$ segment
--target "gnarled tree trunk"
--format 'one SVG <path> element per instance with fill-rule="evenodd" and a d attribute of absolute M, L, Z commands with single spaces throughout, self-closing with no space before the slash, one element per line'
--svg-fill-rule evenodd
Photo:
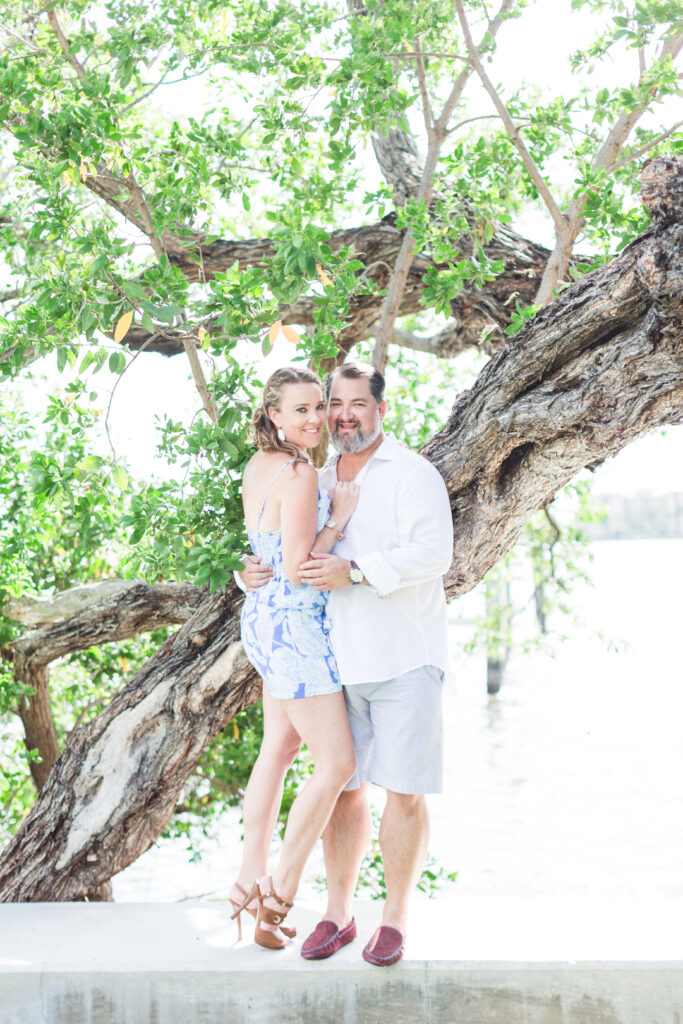
<path fill-rule="evenodd" d="M 446 583 L 450 597 L 469 591 L 514 542 L 528 518 L 582 467 L 593 467 L 651 428 L 683 419 L 683 161 L 659 159 L 644 165 L 643 196 L 655 226 L 608 265 L 586 276 L 546 307 L 488 363 L 472 388 L 459 396 L 446 425 L 423 450 L 446 480 L 453 510 L 455 555 Z M 258 683 L 239 645 L 239 594 L 231 587 L 225 594 L 210 596 L 98 717 L 74 734 L 54 766 L 32 812 L 0 858 L 0 900 L 80 900 L 149 847 L 171 815 L 185 780 L 210 739 L 258 695 Z"/>

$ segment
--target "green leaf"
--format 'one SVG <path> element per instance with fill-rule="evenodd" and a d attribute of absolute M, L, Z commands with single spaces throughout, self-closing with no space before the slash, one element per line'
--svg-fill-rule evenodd
<path fill-rule="evenodd" d="M 128 474 L 122 466 L 117 464 L 114 467 L 112 471 L 112 478 L 119 488 L 124 491 L 128 490 L 129 486 L 129 479 Z"/>
<path fill-rule="evenodd" d="M 110 371 L 120 375 L 125 370 L 126 364 L 126 359 L 124 353 L 116 351 L 110 355 L 108 363 Z"/>

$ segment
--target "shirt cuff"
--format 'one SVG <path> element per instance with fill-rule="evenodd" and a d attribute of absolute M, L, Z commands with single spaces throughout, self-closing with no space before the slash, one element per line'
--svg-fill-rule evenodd
<path fill-rule="evenodd" d="M 369 552 L 354 559 L 373 589 L 382 597 L 386 597 L 400 585 L 401 579 L 400 575 L 379 552 Z"/>
<path fill-rule="evenodd" d="M 241 591 L 246 594 L 248 593 L 248 589 L 243 582 L 237 571 L 233 571 L 233 577 L 236 584 Z M 247 553 L 244 553 L 239 557 L 243 559 L 247 558 Z"/>

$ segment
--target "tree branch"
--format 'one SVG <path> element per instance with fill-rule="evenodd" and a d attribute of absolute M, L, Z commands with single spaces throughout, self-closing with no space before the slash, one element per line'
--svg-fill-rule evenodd
<path fill-rule="evenodd" d="M 85 69 L 75 56 L 71 53 L 68 41 L 61 27 L 54 7 L 50 7 L 47 11 L 47 15 L 49 23 L 55 35 L 64 54 L 80 79 L 82 80 L 86 78 L 86 73 Z"/>
<path fill-rule="evenodd" d="M 519 152 L 525 167 L 538 191 L 552 218 L 558 235 L 566 231 L 565 219 L 532 156 L 522 139 L 504 103 L 484 70 L 477 49 L 474 45 L 468 23 L 461 0 L 455 0 L 455 6 L 465 39 L 469 56 L 472 64 L 498 112 L 515 147 Z"/>
<path fill-rule="evenodd" d="M 433 190 L 433 178 L 438 161 L 441 147 L 447 135 L 448 123 L 465 87 L 472 70 L 470 66 L 466 66 L 456 79 L 438 118 L 434 121 L 429 100 L 421 54 L 416 56 L 418 77 L 423 104 L 423 114 L 427 128 L 428 148 L 417 191 L 417 200 L 429 205 Z M 399 313 L 409 271 L 413 261 L 415 242 L 411 232 L 406 230 L 392 273 L 383 305 L 372 356 L 373 365 L 383 371 L 396 319 Z M 513 6 L 514 0 L 503 0 L 501 7 L 489 30 L 495 35 L 504 15 Z"/>
<path fill-rule="evenodd" d="M 134 581 L 112 578 L 70 588 L 53 596 L 37 596 L 25 594 L 15 598 L 10 598 L 0 609 L 1 615 L 13 621 L 32 628 L 52 623 L 75 614 L 107 597 L 126 592 L 135 587 L 142 581 Z"/>
<path fill-rule="evenodd" d="M 614 164 L 611 169 L 614 172 L 632 161 L 638 159 L 672 135 L 683 125 L 683 121 L 678 121 L 668 130 L 662 133 L 637 149 L 633 151 L 626 157 Z"/>
<path fill-rule="evenodd" d="M 653 84 L 648 93 L 648 99 L 630 111 L 624 111 L 617 120 L 608 134 L 607 138 L 592 163 L 592 169 L 605 168 L 608 172 L 613 170 L 620 151 L 635 125 L 648 108 L 651 102 L 656 97 L 657 89 Z M 675 58 L 683 46 L 683 32 L 663 39 L 657 60 L 662 61 L 668 57 Z M 641 86 L 648 69 L 643 64 L 638 84 Z"/>
<path fill-rule="evenodd" d="M 535 301 L 535 305 L 542 305 L 549 301 L 558 283 L 564 278 L 570 263 L 574 244 L 585 223 L 582 213 L 586 203 L 587 193 L 585 189 L 572 199 L 564 216 L 565 224 L 561 231 L 556 231 L 556 240 L 553 252 L 544 272 Z M 630 133 L 658 92 L 654 85 L 649 91 L 647 100 L 630 111 L 624 111 L 609 131 L 607 138 L 591 163 L 592 173 L 602 169 L 608 174 L 612 174 L 618 165 L 617 159 Z M 683 32 L 663 40 L 658 60 L 675 56 L 683 46 Z M 647 70 L 643 63 L 641 68 L 640 87 Z M 647 151 L 649 145 L 642 150 Z"/>
<path fill-rule="evenodd" d="M 421 97 L 423 116 L 427 137 L 431 139 L 434 129 L 434 122 L 427 84 L 425 67 L 422 53 L 416 51 L 415 55 L 417 77 Z M 421 50 L 419 39 L 416 42 L 416 50 Z"/>
<path fill-rule="evenodd" d="M 202 400 L 203 407 L 207 414 L 214 423 L 218 423 L 218 413 L 213 396 L 209 391 L 205 376 L 200 362 L 194 340 L 185 336 L 183 339 L 183 347 L 188 358 L 197 390 Z"/>
<path fill-rule="evenodd" d="M 32 665 L 46 665 L 58 658 L 88 647 L 126 639 L 144 632 L 186 621 L 194 612 L 205 596 L 204 591 L 191 584 L 165 583 L 153 585 L 139 580 L 112 580 L 76 588 L 62 593 L 48 605 L 38 598 L 32 608 L 27 597 L 20 599 L 20 608 L 12 601 L 3 610 L 4 615 L 11 618 L 10 610 L 21 611 L 25 620 L 40 618 L 40 627 L 23 634 L 9 645 L 15 656 Z M 61 616 L 57 619 L 51 618 L 56 614 Z M 77 609 L 68 614 L 70 608 Z"/>

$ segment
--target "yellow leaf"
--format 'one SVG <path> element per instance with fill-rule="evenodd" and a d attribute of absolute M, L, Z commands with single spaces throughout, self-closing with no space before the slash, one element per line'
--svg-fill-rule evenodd
<path fill-rule="evenodd" d="M 316 265 L 318 274 L 322 282 L 326 286 L 333 284 L 329 276 L 319 262 Z"/>
<path fill-rule="evenodd" d="M 116 325 L 114 333 L 114 340 L 116 343 L 120 343 L 129 331 L 133 320 L 133 311 L 131 310 L 123 314 Z"/>
<path fill-rule="evenodd" d="M 233 724 L 233 737 L 236 741 L 239 738 L 240 732 L 239 728 L 236 722 L 233 721 L 232 726 Z"/>
<path fill-rule="evenodd" d="M 268 336 L 270 341 L 271 345 L 273 345 L 279 333 L 282 328 L 282 324 L 281 320 L 276 320 L 270 328 Z"/>
<path fill-rule="evenodd" d="M 124 657 L 122 657 L 118 660 L 120 660 L 120 664 L 123 671 L 126 672 L 128 667 L 128 659 Z"/>
<path fill-rule="evenodd" d="M 300 335 L 292 328 L 284 325 L 281 329 L 285 339 L 291 343 L 296 345 L 300 340 Z"/>
<path fill-rule="evenodd" d="M 89 172 L 88 166 L 86 162 L 82 161 L 79 168 L 80 178 L 81 182 L 84 183 L 86 179 Z"/>
<path fill-rule="evenodd" d="M 198 338 L 200 342 L 203 342 L 204 338 L 207 336 L 207 332 L 203 326 L 200 326 L 197 333 Z"/>
<path fill-rule="evenodd" d="M 71 177 L 68 171 L 64 170 L 62 173 L 62 179 L 66 187 L 70 187 L 71 183 Z"/>

